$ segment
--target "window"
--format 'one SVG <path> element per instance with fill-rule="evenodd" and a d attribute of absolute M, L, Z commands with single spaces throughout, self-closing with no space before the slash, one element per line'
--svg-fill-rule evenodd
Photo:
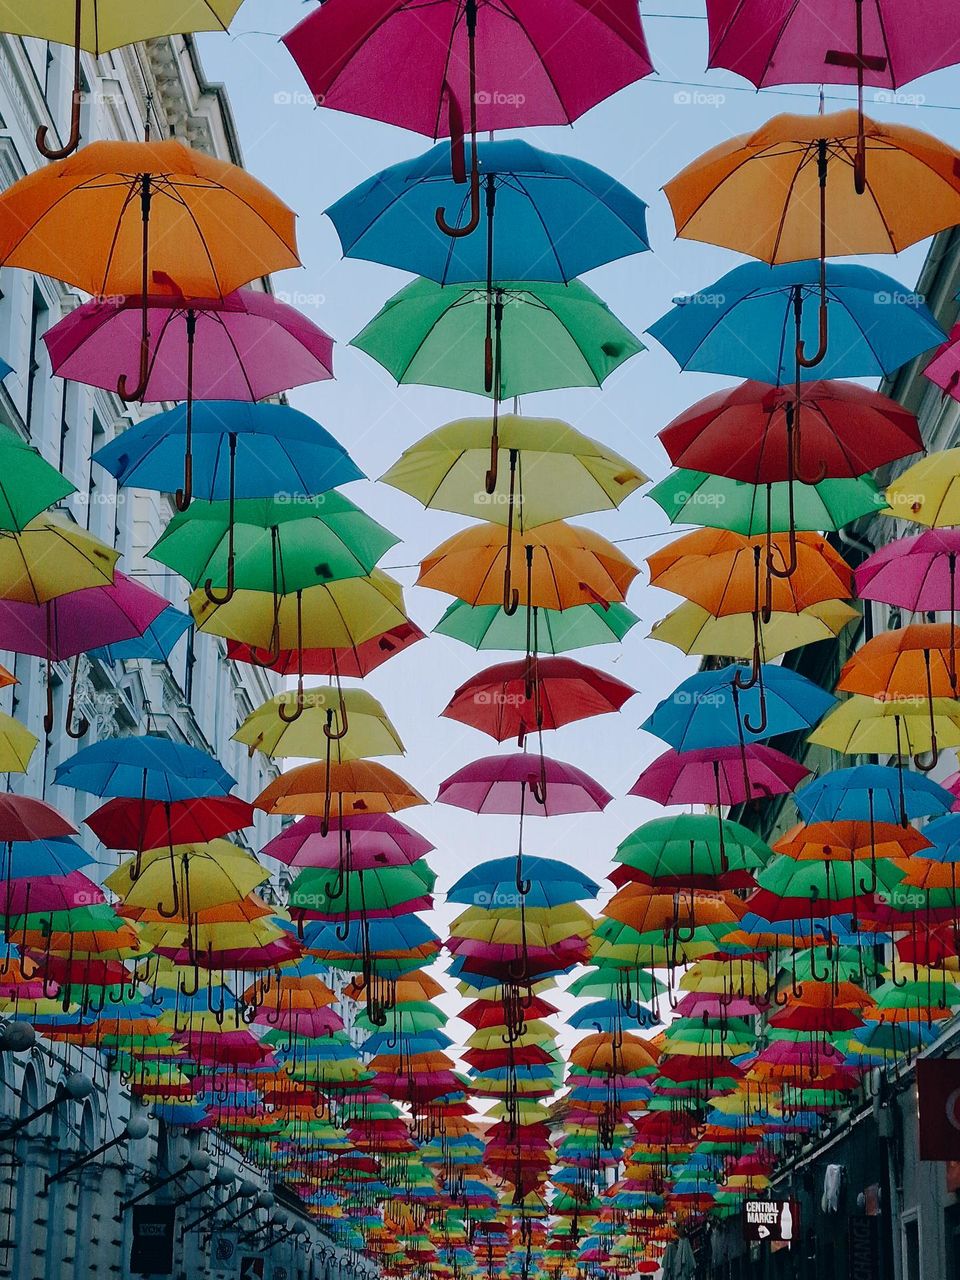
<path fill-rule="evenodd" d="M 912 1218 L 904 1220 L 902 1224 L 902 1234 L 903 1280 L 922 1280 L 920 1260 L 920 1234 L 918 1218 L 915 1214 Z"/>

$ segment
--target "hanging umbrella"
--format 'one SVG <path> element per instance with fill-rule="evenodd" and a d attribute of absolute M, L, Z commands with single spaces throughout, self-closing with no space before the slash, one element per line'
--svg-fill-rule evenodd
<path fill-rule="evenodd" d="M 389 659 L 426 637 L 416 624 L 408 621 L 387 629 L 368 640 L 342 647 L 283 649 L 276 655 L 236 641 L 227 641 L 227 656 L 234 661 L 242 661 L 267 668 L 285 676 L 297 674 L 342 677 L 364 678 Z"/>
<path fill-rule="evenodd" d="M 445 284 L 497 280 L 542 280 L 566 283 L 594 267 L 648 249 L 644 202 L 606 173 L 580 160 L 544 152 L 519 139 L 468 144 L 468 163 L 482 173 L 486 229 L 480 232 L 477 204 L 479 188 L 465 194 L 451 173 L 449 151 L 441 144 L 421 156 L 393 166 L 367 180 L 326 210 L 336 229 L 345 255 L 407 270 Z M 450 226 L 462 232 L 451 240 L 436 215 L 437 209 L 452 211 Z M 470 222 L 460 223 L 465 211 Z"/>
<path fill-rule="evenodd" d="M 635 691 L 619 680 L 567 658 L 537 658 L 532 665 L 526 661 L 503 663 L 480 672 L 457 689 L 442 715 L 480 729 L 501 742 L 513 737 L 522 743 L 527 733 L 558 728 L 566 724 L 621 709 Z"/>
<path fill-rule="evenodd" d="M 466 182 L 465 128 L 470 136 L 472 225 L 480 216 L 480 178 L 476 142 L 478 132 L 540 124 L 568 124 L 608 96 L 653 71 L 638 14 L 631 6 L 603 0 L 535 11 L 528 6 L 522 10 L 474 0 L 465 5 L 442 2 L 425 14 L 409 0 L 368 0 L 362 7 L 341 3 L 305 19 L 283 38 L 320 106 L 400 125 L 433 138 L 451 137 L 451 169 L 458 182 Z M 385 83 L 405 83 L 409 91 L 399 94 L 382 91 Z M 512 86 L 491 93 L 483 85 Z M 593 69 L 589 78 L 580 74 L 585 64 Z"/>
<path fill-rule="evenodd" d="M 806 355 L 802 335 L 795 350 L 799 364 L 819 365 L 828 348 L 827 257 L 874 252 L 896 252 L 960 221 L 960 188 L 954 152 L 933 137 L 903 126 L 878 124 L 854 110 L 815 116 L 777 116 L 753 133 L 735 138 L 695 161 L 665 186 L 679 234 L 736 249 L 772 263 L 818 258 L 820 264 L 819 345 L 813 355 Z M 854 183 L 828 177 L 838 166 L 855 168 L 861 134 L 872 159 L 865 180 L 871 199 L 862 202 Z M 755 173 L 762 169 L 764 202 L 756 203 Z M 745 199 L 752 204 L 752 218 L 742 219 Z M 908 203 L 900 197 L 906 185 L 913 195 Z"/>
<path fill-rule="evenodd" d="M 95 536 L 58 513 L 35 517 L 18 532 L 0 530 L 0 596 L 3 600 L 40 605 L 58 596 L 89 587 L 110 586 L 114 580 L 115 565 L 120 553 L 108 547 Z"/>
<path fill-rule="evenodd" d="M 43 459 L 38 451 L 9 427 L 3 426 L 0 430 L 0 529 L 20 531 L 46 508 L 52 506 L 77 489 L 58 471 Z"/>
<path fill-rule="evenodd" d="M 750 659 L 757 645 L 763 661 L 771 661 L 784 653 L 826 640 L 835 640 L 848 625 L 861 617 L 859 611 L 842 600 L 825 600 L 806 606 L 798 612 L 772 611 L 768 620 L 762 610 L 757 628 L 753 613 L 732 613 L 717 617 L 707 609 L 691 601 L 685 601 L 652 628 L 649 638 L 673 645 L 685 653 L 706 656 L 720 655 Z"/>
<path fill-rule="evenodd" d="M 888 487 L 886 493 L 888 509 L 885 514 L 894 515 L 931 528 L 942 528 L 960 524 L 960 508 L 957 504 L 956 483 L 960 466 L 960 449 L 948 449 L 929 454 L 903 471 Z"/>
<path fill-rule="evenodd" d="M 389 813 L 427 802 L 416 790 L 386 767 L 366 760 L 341 763 L 303 765 L 288 771 L 268 784 L 254 802 L 254 807 L 273 814 L 300 814 L 323 817 L 327 824 L 331 821 L 332 796 L 336 802 L 336 817 L 370 813 Z"/>
<path fill-rule="evenodd" d="M 35 749 L 39 739 L 11 716 L 0 712 L 0 772 L 26 772 Z"/>
<path fill-rule="evenodd" d="M 818 380 L 801 383 L 798 397 L 796 388 L 749 381 L 707 396 L 676 417 L 657 434 L 674 465 L 756 484 L 788 481 L 791 470 L 790 450 L 795 451 L 793 474 L 812 476 L 822 469 L 825 477 L 854 478 L 924 448 L 915 416 L 893 401 L 856 383 Z M 795 448 L 796 419 L 803 420 L 803 449 Z"/>
<path fill-rule="evenodd" d="M 896 822 L 903 826 L 910 820 L 949 812 L 953 803 L 950 793 L 930 779 L 882 765 L 860 765 L 849 768 L 832 770 L 815 779 L 797 793 L 795 803 L 801 815 L 807 822 L 851 819 Z"/>
<path fill-rule="evenodd" d="M 773 748 L 752 742 L 741 750 L 739 746 L 712 747 L 680 752 L 672 748 L 646 767 L 628 794 L 650 799 L 660 805 L 695 804 L 716 804 L 718 809 L 791 792 L 810 773 L 806 767 Z"/>
<path fill-rule="evenodd" d="M 43 727 L 47 734 L 52 733 L 54 717 L 52 663 L 74 659 L 66 716 L 66 731 L 71 738 L 83 738 L 90 726 L 84 716 L 74 726 L 74 707 L 79 655 L 103 644 L 119 642 L 142 635 L 167 607 L 166 599 L 132 579 L 116 572 L 110 585 L 89 586 L 79 590 L 69 590 L 39 604 L 0 598 L 0 620 L 6 645 L 11 651 L 35 655 L 45 660 L 47 671 L 47 704 Z"/>
<path fill-rule="evenodd" d="M 173 802 L 226 794 L 236 782 L 219 764 L 217 760 L 205 752 L 157 735 L 146 735 L 105 740 L 84 748 L 57 766 L 54 779 L 57 784 L 103 797 L 116 796 Z"/>
<path fill-rule="evenodd" d="M 613 798 L 599 784 L 575 766 L 547 759 L 543 760 L 547 788 L 544 800 L 536 798 L 541 782 L 540 760 L 536 756 L 515 754 L 479 759 L 459 770 L 440 784 L 437 801 L 479 813 L 519 814 L 522 808 L 525 813 L 545 817 L 558 814 L 602 811 Z"/>
<path fill-rule="evenodd" d="M 328 743 L 335 740 L 337 760 L 344 761 L 366 757 L 403 754 L 403 744 L 380 703 L 363 689 L 318 688 L 305 690 L 302 694 L 291 691 L 277 694 L 247 716 L 233 736 L 234 740 L 246 744 L 251 752 L 258 750 L 271 758 L 318 757 L 329 754 Z M 286 713 L 291 706 L 303 712 L 294 721 Z"/>
<path fill-rule="evenodd" d="M 571 607 L 562 611 L 534 608 L 531 628 L 536 634 L 536 651 L 555 655 L 592 645 L 618 643 L 639 620 L 627 607 L 612 601 Z M 500 605 L 473 606 L 456 599 L 448 608 L 433 632 L 456 639 L 475 649 L 525 650 L 529 642 L 525 615 L 507 615 Z"/>
<path fill-rule="evenodd" d="M 81 68 L 81 51 L 87 51 L 97 57 L 124 46 L 163 36 L 201 31 L 226 31 L 242 0 L 162 0 L 145 11 L 134 11 L 122 0 L 98 0 L 92 5 L 81 0 L 62 0 L 39 8 L 9 0 L 0 9 L 0 24 L 4 32 L 74 46 L 74 67 L 71 128 L 64 146 L 54 149 L 47 142 L 49 128 L 42 124 L 37 131 L 36 144 L 41 155 L 50 160 L 62 159 L 76 150 L 80 141 L 81 119 L 85 88 Z"/>
<path fill-rule="evenodd" d="M 28 796 L 0 792 L 0 841 L 7 842 L 20 840 L 29 841 L 77 834 L 76 828 L 54 808 L 45 802 Z"/>
<path fill-rule="evenodd" d="M 292 824 L 266 844 L 261 853 L 293 867 L 310 867 L 337 868 L 343 855 L 341 835 L 352 844 L 353 865 L 356 869 L 412 862 L 425 857 L 434 847 L 422 836 L 386 813 L 357 814 L 344 815 L 337 820 L 336 829 L 323 833 L 321 820 L 316 817 L 305 817 Z"/>
<path fill-rule="evenodd" d="M 109 800 L 84 819 L 84 823 L 107 848 L 137 851 L 157 849 L 209 841 L 253 825 L 254 815 L 252 808 L 247 802 L 230 795 L 213 795 L 176 801 L 142 800 L 138 797 L 117 796 Z"/>
<path fill-rule="evenodd" d="M 102 644 L 87 651 L 90 658 L 109 664 L 127 661 L 143 660 L 166 663 L 177 644 L 194 624 L 190 615 L 167 605 L 145 629 L 141 635 L 109 644 Z"/>
<path fill-rule="evenodd" d="M 236 589 L 273 592 L 274 598 L 338 579 L 366 576 L 397 539 L 339 493 L 334 491 L 293 503 L 285 498 L 247 499 L 225 503 L 206 503 L 175 516 L 150 552 L 150 557 L 182 574 L 195 588 L 200 585 L 213 604 L 228 604 Z M 214 590 L 214 584 L 227 586 L 223 593 Z"/>
<path fill-rule="evenodd" d="M 913 703 L 876 701 L 861 695 L 854 695 L 832 710 L 808 739 L 812 743 L 830 747 L 845 754 L 889 754 L 900 760 L 906 756 L 918 757 L 932 751 L 935 741 L 940 748 L 960 745 L 960 708 L 955 700 L 943 698 L 919 699 Z"/>
<path fill-rule="evenodd" d="M 221 839 L 141 852 L 122 864 L 103 883 L 124 901 L 120 913 L 141 920 L 159 921 L 176 917 L 190 918 L 193 913 L 238 901 L 269 879 L 269 872 L 244 850 Z"/>
<path fill-rule="evenodd" d="M 796 401 L 800 381 L 801 410 L 807 405 L 805 381 L 837 378 L 882 376 L 942 342 L 943 332 L 927 306 L 909 289 L 886 274 L 858 264 L 826 264 L 826 293 L 829 330 L 834 340 L 814 371 L 795 360 L 798 337 L 806 347 L 818 340 L 818 317 L 808 302 L 817 303 L 820 293 L 820 262 L 743 263 L 706 288 L 677 299 L 675 307 L 647 330 L 673 355 L 683 369 L 723 373 L 772 384 L 794 384 L 792 392 L 784 392 L 784 402 Z M 717 393 L 719 400 L 729 393 L 737 401 L 741 389 Z M 846 398 L 854 397 L 863 388 L 848 388 Z"/>

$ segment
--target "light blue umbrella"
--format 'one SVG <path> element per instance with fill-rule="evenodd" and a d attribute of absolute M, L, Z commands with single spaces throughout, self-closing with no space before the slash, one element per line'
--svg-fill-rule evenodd
<path fill-rule="evenodd" d="M 528 908 L 548 908 L 598 896 L 601 888 L 595 882 L 572 866 L 552 859 L 533 857 L 524 861 L 524 874 L 531 883 L 531 890 L 524 896 L 522 905 Z M 516 886 L 516 857 L 506 857 L 489 861 L 473 868 L 448 890 L 447 901 L 479 906 L 488 909 L 520 907 Z"/>
<path fill-rule="evenodd" d="M 699 673 L 683 681 L 667 698 L 660 702 L 641 727 L 679 751 L 736 745 L 808 729 L 817 723 L 835 702 L 836 698 L 805 677 L 787 668 L 761 663 L 759 681 L 750 689 L 737 689 L 734 682 L 737 666 Z"/>
<path fill-rule="evenodd" d="M 172 802 L 225 794 L 237 783 L 211 755 L 195 748 L 157 735 L 147 735 L 105 740 L 84 748 L 57 766 L 54 780 L 56 784 L 103 797 L 141 797 L 145 799 Z"/>
<path fill-rule="evenodd" d="M 514 139 L 477 143 L 485 216 L 471 233 L 454 239 L 438 226 L 437 211 L 442 208 L 449 224 L 467 225 L 470 188 L 452 179 L 449 146 L 441 144 L 413 160 L 392 166 L 359 185 L 326 211 L 336 227 L 345 255 L 396 267 L 444 284 L 496 280 L 567 282 L 595 267 L 648 249 L 645 203 L 605 172 L 580 160 L 542 151 L 523 141 Z M 488 256 L 488 229 L 492 225 L 492 257 Z M 472 147 L 467 143 L 467 166 L 472 162 Z"/>
<path fill-rule="evenodd" d="M 232 491 L 237 498 L 264 498 L 284 494 L 294 498 L 317 495 L 347 482 L 365 478 L 342 445 L 314 419 L 286 405 L 227 401 L 195 402 L 192 420 L 193 496 L 211 501 L 229 500 Z M 173 493 L 183 481 L 187 426 L 186 405 L 182 405 L 133 425 L 93 455 L 93 459 L 117 479 L 119 485 Z"/>
<path fill-rule="evenodd" d="M 89 657 L 110 664 L 126 660 L 142 659 L 159 662 L 166 661 L 177 643 L 193 624 L 192 616 L 172 607 L 163 610 L 142 635 L 129 640 L 102 646 L 88 652 Z"/>
<path fill-rule="evenodd" d="M 795 796 L 796 807 L 806 823 L 845 820 L 882 822 L 903 825 L 914 819 L 949 813 L 954 803 L 952 794 L 925 775 L 880 765 L 861 765 L 831 771 L 805 785 Z"/>
<path fill-rule="evenodd" d="M 670 352 L 683 369 L 726 374 L 776 384 L 792 382 L 796 375 L 796 338 L 795 299 L 802 299 L 801 334 L 808 352 L 819 343 L 819 260 L 769 265 L 757 261 L 741 265 L 695 294 L 675 300 L 676 306 L 647 331 Z M 859 264 L 826 264 L 829 339 L 825 359 L 812 368 L 799 368 L 802 380 L 848 377 L 877 377 L 888 374 L 921 353 L 941 344 L 946 336 L 919 295 L 885 274 Z"/>

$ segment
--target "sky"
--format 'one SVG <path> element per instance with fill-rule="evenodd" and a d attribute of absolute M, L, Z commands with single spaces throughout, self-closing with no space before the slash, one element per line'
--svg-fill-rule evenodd
<path fill-rule="evenodd" d="M 298 0 L 245 0 L 230 36 L 199 37 L 207 77 L 227 85 L 247 167 L 298 212 L 302 269 L 275 276 L 276 291 L 337 339 L 336 380 L 292 392 L 289 401 L 331 430 L 372 480 L 383 474 L 405 448 L 448 421 L 490 411 L 480 397 L 439 389 L 396 386 L 382 367 L 346 344 L 411 276 L 390 268 L 345 258 L 324 209 L 376 171 L 426 151 L 430 140 L 389 126 L 316 108 L 296 67 L 279 38 L 314 7 Z M 819 94 L 811 86 L 759 93 L 728 72 L 706 72 L 707 29 L 702 5 L 688 0 L 652 0 L 641 9 L 656 74 L 602 103 L 570 128 L 528 129 L 523 135 L 535 145 L 598 165 L 647 201 L 651 250 L 591 272 L 583 279 L 638 336 L 671 306 L 672 298 L 701 290 L 745 259 L 726 250 L 677 238 L 662 185 L 703 151 L 784 111 L 816 113 Z M 577 865 L 602 883 L 619 841 L 660 809 L 626 794 L 644 767 L 666 748 L 638 728 L 659 700 L 696 669 L 696 663 L 646 634 L 679 601 L 651 586 L 643 568 L 627 600 L 641 621 L 622 645 L 597 647 L 572 655 L 625 681 L 639 691 L 620 712 L 545 734 L 546 754 L 588 770 L 616 798 L 604 813 L 526 822 L 525 849 Z M 481 669 L 510 655 L 476 652 L 452 640 L 433 635 L 383 666 L 364 683 L 386 709 L 407 747 L 404 760 L 385 760 L 432 801 L 442 780 L 477 757 L 516 749 L 438 715 L 456 688 Z M 649 350 L 621 366 L 600 390 L 561 391 L 524 398 L 524 412 L 560 418 L 626 456 L 656 482 L 670 469 L 655 433 L 694 401 L 735 380 L 679 370 L 671 357 L 650 338 Z M 415 500 L 380 483 L 350 485 L 350 497 L 403 539 L 381 562 L 405 586 L 409 615 L 429 633 L 450 598 L 414 587 L 418 561 L 469 520 L 421 507 Z M 516 852 L 516 819 L 475 815 L 433 803 L 402 815 L 437 845 L 430 861 L 439 876 L 435 928 L 455 914 L 443 905 L 443 890 L 477 862 Z M 960 74 L 950 69 L 916 82 L 898 96 L 867 90 L 867 115 L 930 131 L 960 149 L 960 106 L 937 107 L 960 102 Z M 616 511 L 575 519 L 615 542 L 638 563 L 675 535 L 658 507 L 639 493 Z M 902 254 L 863 260 L 910 286 L 917 280 L 926 245 Z M 853 89 L 829 88 L 826 110 L 853 104 Z"/>

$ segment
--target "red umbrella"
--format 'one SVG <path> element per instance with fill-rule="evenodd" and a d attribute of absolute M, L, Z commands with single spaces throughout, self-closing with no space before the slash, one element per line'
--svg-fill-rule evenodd
<path fill-rule="evenodd" d="M 363 678 L 392 657 L 426 637 L 421 629 L 411 622 L 405 622 L 360 644 L 345 648 L 305 648 L 301 650 L 281 650 L 278 655 L 234 641 L 227 641 L 227 654 L 230 659 L 266 668 L 285 676 L 311 675 L 350 678 Z"/>
<path fill-rule="evenodd" d="M 915 416 L 882 394 L 855 384 L 833 380 L 802 382 L 798 399 L 795 385 L 777 387 L 753 381 L 711 394 L 680 414 L 658 434 L 674 466 L 716 474 L 755 485 L 788 481 L 791 477 L 790 455 L 793 449 L 793 477 L 852 478 L 924 448 Z M 802 445 L 798 446 L 797 421 L 803 422 Z"/>
<path fill-rule="evenodd" d="M 619 710 L 635 692 L 631 687 L 609 675 L 565 657 L 535 658 L 530 661 L 524 659 L 495 665 L 477 674 L 458 688 L 442 715 L 477 728 L 501 742 L 516 737 L 521 744 L 527 733 L 545 729 L 556 729 L 568 723 Z"/>
<path fill-rule="evenodd" d="M 9 793 L 0 793 L 0 842 L 25 841 L 77 834 L 77 829 L 53 807 L 45 802 L 31 797 Z"/>
<path fill-rule="evenodd" d="M 172 803 L 121 797 L 111 799 L 87 817 L 84 822 L 107 847 L 120 850 L 150 850 L 173 845 L 190 844 L 209 841 L 252 825 L 254 818 L 252 806 L 237 797 L 228 795 L 184 800 Z"/>

